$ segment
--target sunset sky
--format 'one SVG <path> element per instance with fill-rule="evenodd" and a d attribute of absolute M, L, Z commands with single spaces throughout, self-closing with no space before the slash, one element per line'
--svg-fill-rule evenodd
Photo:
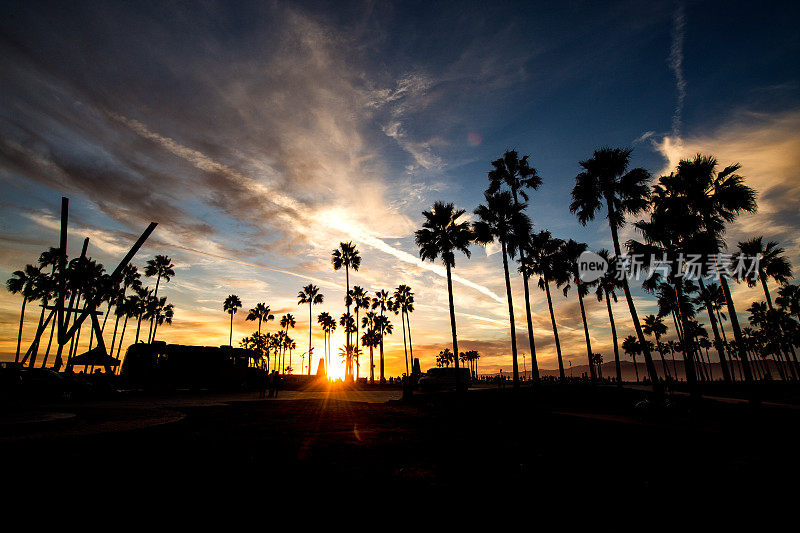
<path fill-rule="evenodd" d="M 60 196 L 71 198 L 70 257 L 79 254 L 82 238 L 90 237 L 89 254 L 111 270 L 151 219 L 160 225 L 134 261 L 140 267 L 156 253 L 174 258 L 176 277 L 158 291 L 176 307 L 174 325 L 159 329 L 159 340 L 188 344 L 226 345 L 229 323 L 221 305 L 228 294 L 238 294 L 245 305 L 234 321 L 234 342 L 255 330 L 245 311 L 264 300 L 277 316 L 290 311 L 296 318 L 297 355 L 307 350 L 308 307 L 297 307 L 297 291 L 309 282 L 319 285 L 327 301 L 313 312 L 343 313 L 344 272 L 331 269 L 330 254 L 340 241 L 354 241 L 362 254 L 362 267 L 350 280 L 372 292 L 408 283 L 417 296 L 411 321 L 414 348 L 424 370 L 450 341 L 446 282 L 438 265 L 420 263 L 412 234 L 422 223 L 421 211 L 437 200 L 451 201 L 470 212 L 482 201 L 491 161 L 512 147 L 529 156 L 544 180 L 527 210 L 537 229 L 587 242 L 592 249 L 610 248 L 610 234 L 604 217 L 583 228 L 567 208 L 579 161 L 603 145 L 634 148 L 632 163 L 659 175 L 697 151 L 716 155 L 722 166 L 739 161 L 748 183 L 759 191 L 759 213 L 743 217 L 728 229 L 728 245 L 757 234 L 780 242 L 800 269 L 800 36 L 796 3 L 685 2 L 435 3 L 427 2 L 85 2 L 81 5 L 27 1 L 3 1 L 0 19 L 0 274 L 3 280 L 57 242 Z M 481 371 L 511 370 L 511 358 L 502 264 L 496 248 L 473 247 L 472 259 L 456 257 L 455 304 L 461 350 L 478 349 Z M 577 299 L 553 291 L 565 361 L 587 363 Z M 544 293 L 533 290 L 537 354 L 542 368 L 558 367 Z M 0 359 L 13 358 L 21 297 L 0 292 Z M 587 301 L 593 345 L 608 361 L 614 359 L 605 306 L 591 297 Z M 405 370 L 399 318 L 393 317 L 396 332 L 387 342 L 387 373 L 396 376 Z M 521 279 L 513 279 L 520 352 L 528 353 Z M 614 308 L 621 337 L 633 332 L 624 299 Z M 763 296 L 759 289 L 734 288 L 740 311 Z M 640 316 L 656 311 L 653 298 L 635 289 Z M 321 355 L 321 331 L 314 321 L 316 356 Z M 340 327 L 333 339 L 336 352 L 345 339 Z M 29 307 L 28 340 L 37 308 Z"/>

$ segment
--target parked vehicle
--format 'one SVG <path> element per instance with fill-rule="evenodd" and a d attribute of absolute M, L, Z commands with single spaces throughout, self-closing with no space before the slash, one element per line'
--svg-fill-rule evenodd
<path fill-rule="evenodd" d="M 438 367 L 429 369 L 425 374 L 421 376 L 418 383 L 421 390 L 438 390 L 455 389 L 457 385 L 457 377 L 459 377 L 461 386 L 465 388 L 471 386 L 472 380 L 471 373 L 469 368 L 462 368 Z"/>

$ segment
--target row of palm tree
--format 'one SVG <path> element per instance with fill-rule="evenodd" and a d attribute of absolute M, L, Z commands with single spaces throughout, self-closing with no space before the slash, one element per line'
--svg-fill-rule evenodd
<path fill-rule="evenodd" d="M 564 379 L 564 364 L 550 289 L 551 282 L 563 290 L 565 297 L 573 286 L 579 300 L 591 380 L 597 379 L 597 358 L 592 349 L 584 298 L 592 288 L 599 302 L 605 300 L 611 327 L 617 382 L 622 383 L 617 330 L 612 307 L 620 290 L 625 294 L 635 335 L 626 338 L 629 354 L 642 354 L 647 375 L 655 390 L 660 392 L 659 377 L 651 352 L 658 350 L 665 378 L 671 376 L 663 352 L 669 347 L 674 355 L 674 346 L 661 342 L 667 330 L 662 317 L 672 314 L 684 361 L 686 378 L 692 386 L 699 379 L 712 379 L 708 347 L 717 347 L 723 380 L 734 380 L 725 350 L 734 348 L 744 381 L 753 380 L 748 353 L 728 284 L 728 264 L 720 264 L 726 226 L 742 213 L 756 211 L 756 194 L 737 172 L 741 166 L 733 164 L 718 172 L 715 158 L 698 154 L 694 159 L 681 160 L 674 172 L 651 185 L 652 175 L 643 168 L 629 169 L 631 149 L 601 148 L 579 164 L 582 171 L 577 175 L 570 208 L 584 226 L 604 210 L 610 229 L 614 251 L 600 250 L 599 254 L 610 266 L 599 280 L 585 283 L 579 274 L 578 260 L 588 247 L 583 243 L 558 239 L 545 230 L 534 233 L 527 213 L 528 191 L 536 190 L 543 181 L 528 159 L 511 150 L 492 163 L 484 204 L 475 209 L 476 221 L 471 224 L 464 220 L 465 211 L 450 203 L 436 202 L 429 211 L 423 211 L 424 221 L 415 238 L 422 260 L 441 260 L 446 269 L 453 353 L 459 353 L 453 298 L 452 275 L 457 251 L 470 258 L 470 245 L 499 242 L 505 280 L 514 384 L 518 387 L 517 340 L 508 258 L 517 259 L 523 280 L 533 379 L 538 378 L 528 279 L 538 275 L 538 286 L 546 293 L 556 348 L 560 377 Z M 758 237 L 739 244 L 739 252 L 732 257 L 733 265 L 751 262 L 758 267 L 736 280 L 762 284 L 770 317 L 763 316 L 776 334 L 778 348 L 768 348 L 775 353 L 786 353 L 787 377 L 795 374 L 797 366 L 793 335 L 795 320 L 777 317 L 766 282 L 771 279 L 782 285 L 787 302 L 793 298 L 796 317 L 796 290 L 786 287 L 792 271 L 778 244 Z M 645 263 L 644 290 L 659 296 L 659 314 L 645 317 L 643 328 L 630 290 L 630 267 L 624 263 L 619 234 L 629 218 L 646 213 L 650 218 L 633 223 L 643 239 L 625 242 L 627 251 L 645 258 L 666 257 L 667 273 L 660 273 L 655 264 Z M 698 256 L 704 266 L 693 283 L 684 257 Z M 695 315 L 698 307 L 705 307 L 714 337 L 713 344 Z M 729 343 L 723 340 L 722 309 L 726 309 L 735 338 Z M 655 336 L 655 345 L 644 336 Z"/>
<path fill-rule="evenodd" d="M 6 284 L 8 291 L 22 296 L 15 360 L 33 367 L 37 363 L 41 341 L 49 324 L 50 330 L 46 348 L 40 364 L 42 368 L 47 366 L 57 327 L 56 313 L 54 305 L 63 296 L 66 310 L 64 326 L 66 331 L 90 302 L 106 303 L 101 329 L 104 334 L 109 316 L 113 313 L 115 317 L 111 343 L 103 343 L 109 347 L 108 353 L 119 359 L 129 318 L 138 321 L 135 342 L 140 342 L 142 322 L 148 323 L 146 341 L 154 342 L 160 325 L 173 323 L 174 306 L 158 294 L 160 283 L 170 281 L 175 274 L 171 259 L 164 255 L 158 255 L 146 262 L 144 276 L 156 278 L 155 289 L 150 289 L 142 284 L 141 274 L 135 265 L 127 264 L 116 277 L 106 273 L 104 266 L 86 255 L 86 240 L 81 255 L 66 262 L 63 273 L 60 266 L 61 258 L 60 249 L 50 248 L 41 253 L 36 265 L 28 264 L 21 270 L 15 271 Z M 26 305 L 40 300 L 41 309 L 33 341 L 27 353 L 21 354 Z M 67 355 L 67 366 L 70 367 L 70 361 L 78 352 L 82 327 L 70 340 Z M 54 367 L 58 370 L 63 366 L 63 345 L 57 341 Z M 92 349 L 95 334 L 90 334 L 88 349 Z M 118 339 L 120 321 L 124 322 Z"/>

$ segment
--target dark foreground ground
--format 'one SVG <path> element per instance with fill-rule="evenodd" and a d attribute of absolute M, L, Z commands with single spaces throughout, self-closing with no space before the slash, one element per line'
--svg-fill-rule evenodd
<path fill-rule="evenodd" d="M 574 385 L 545 387 L 538 392 L 524 389 L 516 394 L 509 388 L 470 391 L 459 398 L 454 392 L 415 397 L 413 402 L 365 403 L 351 400 L 353 393 L 335 391 L 314 399 L 256 400 L 253 393 L 220 398 L 198 395 L 181 400 L 152 398 L 43 407 L 18 418 L 6 408 L 0 430 L 0 449 L 5 485 L 57 495 L 96 499 L 129 491 L 163 496 L 181 491 L 220 492 L 258 498 L 280 493 L 287 498 L 316 498 L 323 494 L 342 499 L 386 499 L 392 494 L 462 499 L 488 495 L 534 502 L 544 499 L 666 497 L 717 494 L 730 496 L 759 487 L 779 490 L 798 481 L 797 433 L 800 411 L 795 406 L 763 405 L 756 409 L 744 403 L 705 401 L 690 407 L 687 397 L 675 397 L 675 407 L 655 414 L 633 405 L 644 396 L 642 391 Z"/>

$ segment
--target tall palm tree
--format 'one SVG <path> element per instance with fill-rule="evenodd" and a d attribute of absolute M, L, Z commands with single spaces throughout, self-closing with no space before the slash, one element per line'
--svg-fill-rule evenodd
<path fill-rule="evenodd" d="M 425 218 L 422 228 L 415 232 L 415 239 L 422 260 L 434 261 L 440 256 L 446 268 L 451 328 L 453 347 L 453 353 L 458 353 L 456 324 L 453 300 L 452 277 L 451 269 L 455 267 L 455 252 L 460 251 L 469 258 L 471 254 L 468 246 L 472 240 L 472 232 L 468 222 L 458 220 L 465 214 L 465 210 L 455 208 L 454 204 L 450 203 L 436 202 L 429 211 L 422 211 Z M 461 388 L 460 378 L 457 371 L 457 389 Z M 458 367 L 457 358 L 454 366 Z"/>
<path fill-rule="evenodd" d="M 328 371 L 330 348 L 330 343 L 329 341 L 331 333 L 336 329 L 336 320 L 327 312 L 323 312 L 318 315 L 317 320 L 323 330 L 324 338 L 324 347 L 325 367 L 326 375 Z"/>
<path fill-rule="evenodd" d="M 661 336 L 666 334 L 668 329 L 660 315 L 651 314 L 645 316 L 643 320 L 643 333 L 648 336 L 654 336 L 656 340 L 656 346 L 661 358 L 665 379 L 669 377 L 669 372 L 664 357 L 662 344 L 660 340 Z"/>
<path fill-rule="evenodd" d="M 511 190 L 515 207 L 519 208 L 521 204 L 519 199 L 521 196 L 524 202 L 528 202 L 529 198 L 526 189 L 537 190 L 542 183 L 542 179 L 535 168 L 530 166 L 528 154 L 520 158 L 516 150 L 509 150 L 504 153 L 503 157 L 492 162 L 493 170 L 489 172 L 490 185 L 487 191 L 491 194 L 498 192 L 503 184 Z M 523 279 L 529 342 L 531 357 L 531 374 L 534 382 L 539 382 L 539 372 L 535 344 L 529 290 L 529 272 L 523 269 L 521 272 Z M 521 246 L 519 250 L 520 264 L 526 264 L 526 253 L 525 246 Z M 522 235 L 525 231 L 518 231 Z"/>
<path fill-rule="evenodd" d="M 373 347 L 380 347 L 380 334 L 375 330 L 377 314 L 373 311 L 368 311 L 362 319 L 361 322 L 362 327 L 366 330 L 362 337 L 362 345 L 370 347 L 370 383 L 374 383 L 374 370 Z M 374 346 L 370 343 L 374 340 L 375 341 Z"/>
<path fill-rule="evenodd" d="M 757 208 L 755 191 L 744 184 L 744 178 L 736 173 L 741 167 L 738 163 L 730 165 L 719 172 L 716 171 L 717 161 L 715 157 L 698 154 L 691 160 L 681 160 L 675 173 L 662 179 L 667 181 L 666 185 L 673 193 L 685 198 L 691 211 L 700 217 L 702 229 L 712 236 L 710 240 L 715 242 L 710 253 L 714 254 L 724 247 L 723 238 L 727 224 L 736 219 L 741 212 L 755 212 Z M 753 380 L 748 360 L 746 348 L 726 277 L 721 271 L 718 277 L 727 303 L 728 313 L 739 353 L 739 359 L 746 381 Z"/>
<path fill-rule="evenodd" d="M 588 249 L 586 243 L 579 243 L 571 239 L 562 244 L 561 252 L 564 264 L 567 265 L 568 271 L 571 277 L 571 282 L 566 284 L 563 290 L 564 296 L 566 297 L 571 286 L 571 283 L 575 284 L 580 307 L 587 349 L 587 358 L 592 382 L 595 382 L 597 377 L 593 361 L 593 354 L 583 298 L 588 294 L 590 286 L 597 282 L 588 283 L 584 282 L 580 279 L 578 268 L 578 263 L 580 255 Z"/>
<path fill-rule="evenodd" d="M 379 345 L 381 349 L 380 382 L 385 383 L 384 370 L 383 347 L 384 340 L 387 335 L 393 334 L 393 325 L 389 320 L 388 316 L 384 315 L 382 310 L 380 315 L 376 316 L 374 319 L 374 327 L 380 338 L 380 343 Z"/>
<path fill-rule="evenodd" d="M 410 313 L 414 311 L 414 294 L 408 285 L 402 284 L 395 289 L 393 296 L 394 304 L 393 309 L 396 314 L 400 313 L 403 326 L 404 352 L 406 351 L 406 367 L 407 373 L 409 376 L 409 358 L 411 362 L 411 368 L 413 371 L 413 348 L 411 342 Z M 406 323 L 408 327 L 408 351 L 406 348 Z"/>
<path fill-rule="evenodd" d="M 487 245 L 496 241 L 500 242 L 505 279 L 510 329 L 512 357 L 513 385 L 515 389 L 519 389 L 519 378 L 517 354 L 515 320 L 508 263 L 508 257 L 515 258 L 520 247 L 521 236 L 530 235 L 531 225 L 530 219 L 524 213 L 527 204 L 514 202 L 511 194 L 505 190 L 494 194 L 485 193 L 486 204 L 479 205 L 473 212 L 479 218 L 473 224 L 472 230 L 474 239 L 477 244 Z"/>
<path fill-rule="evenodd" d="M 144 271 L 145 275 L 149 277 L 156 276 L 157 279 L 153 295 L 154 299 L 158 297 L 158 291 L 160 282 L 162 279 L 167 283 L 175 274 L 173 269 L 174 265 L 169 257 L 165 255 L 156 255 L 154 259 L 148 260 L 147 264 Z M 153 322 L 151 319 L 150 330 L 150 336 L 152 336 Z"/>
<path fill-rule="evenodd" d="M 230 326 L 229 345 L 232 345 L 232 327 L 233 317 L 236 313 L 238 309 L 242 307 L 242 303 L 240 299 L 237 295 L 231 295 L 228 296 L 224 302 L 223 306 L 223 310 L 230 315 Z"/>
<path fill-rule="evenodd" d="M 15 362 L 19 362 L 21 342 L 26 304 L 34 297 L 37 280 L 41 275 L 41 271 L 38 267 L 29 264 L 22 270 L 13 271 L 12 277 L 7 280 L 6 285 L 8 290 L 13 294 L 22 294 L 22 302 L 18 332 Z"/>
<path fill-rule="evenodd" d="M 319 291 L 319 287 L 312 284 L 307 284 L 298 294 L 298 305 L 309 304 L 309 338 L 308 361 L 308 375 L 311 376 L 312 356 L 313 351 L 312 346 L 312 326 L 313 322 L 312 315 L 312 305 L 322 304 L 324 301 L 324 296 Z"/>
<path fill-rule="evenodd" d="M 281 359 L 279 367 L 279 372 L 283 372 L 286 348 L 290 340 L 288 333 L 288 329 L 294 329 L 296 325 L 296 319 L 292 314 L 286 313 L 281 318 L 280 325 L 283 329 L 284 335 L 282 339 Z"/>
<path fill-rule="evenodd" d="M 625 218 L 629 215 L 634 216 L 645 210 L 648 204 L 650 173 L 642 168 L 634 168 L 628 172 L 631 150 L 605 147 L 594 151 L 593 158 L 579 162 L 584 171 L 576 176 L 576 184 L 572 192 L 571 212 L 576 213 L 581 224 L 585 225 L 593 219 L 605 202 L 607 217 L 611 231 L 615 256 L 622 257 L 618 232 L 625 224 Z M 623 288 L 638 341 L 642 347 L 647 370 L 655 389 L 659 389 L 657 372 L 645 340 L 630 290 L 627 277 L 623 276 Z"/>
<path fill-rule="evenodd" d="M 354 286 L 349 295 L 355 311 L 355 322 L 356 328 L 355 335 L 356 333 L 355 342 L 356 348 L 358 348 L 359 338 L 359 313 L 360 309 L 368 309 L 371 304 L 371 299 L 368 294 L 368 292 L 358 285 Z M 356 378 L 358 378 L 359 365 L 357 363 L 356 368 Z M 357 350 L 353 352 L 357 357 L 360 351 Z"/>
<path fill-rule="evenodd" d="M 349 279 L 349 271 L 352 267 L 353 271 L 358 271 L 361 263 L 361 257 L 355 245 L 351 242 L 340 242 L 339 247 L 332 251 L 331 259 L 334 270 L 340 270 L 343 266 L 346 271 L 346 284 L 345 301 L 348 315 L 350 312 L 350 304 L 351 306 Z M 346 340 L 348 345 L 350 342 L 349 333 Z"/>
<path fill-rule="evenodd" d="M 629 335 L 622 341 L 622 347 L 626 354 L 632 357 L 634 364 L 637 384 L 639 381 L 638 366 L 636 360 L 636 355 L 641 353 L 642 349 L 641 344 L 633 335 Z"/>
<path fill-rule="evenodd" d="M 394 303 L 387 290 L 381 290 L 376 292 L 376 296 L 372 300 L 372 309 L 379 309 L 380 313 L 379 317 L 381 322 L 383 322 L 384 313 L 394 308 Z M 378 330 L 381 335 L 380 350 L 380 383 L 385 383 L 384 368 L 384 353 L 383 330 L 379 326 Z"/>
<path fill-rule="evenodd" d="M 174 317 L 174 308 L 173 304 L 165 304 L 166 298 L 162 297 L 155 318 L 155 325 L 152 337 L 151 342 L 155 341 L 155 338 L 158 326 L 164 324 L 171 325 Z"/>
<path fill-rule="evenodd" d="M 720 328 L 722 327 L 721 320 L 721 308 L 724 303 L 724 294 L 719 286 L 715 282 L 706 286 L 701 275 L 698 279 L 700 290 L 698 295 L 694 300 L 694 304 L 703 306 L 706 308 L 714 337 L 714 346 L 717 351 L 724 380 L 728 382 L 732 381 L 732 375 L 727 363 L 724 344 L 717 325 L 717 319 L 720 319 Z"/>
<path fill-rule="evenodd" d="M 339 325 L 343 328 L 348 340 L 352 339 L 352 334 L 357 331 L 357 327 L 353 315 L 347 312 L 340 316 Z M 344 353 L 346 354 L 345 363 L 345 381 L 352 380 L 353 374 L 353 368 L 352 368 L 354 352 L 354 345 L 349 342 L 345 344 Z"/>
<path fill-rule="evenodd" d="M 270 320 L 274 320 L 274 316 L 271 312 L 270 306 L 269 306 L 264 303 L 258 303 L 255 307 L 249 310 L 248 314 L 246 317 L 246 321 L 258 321 L 258 333 L 261 334 L 262 323 Z"/>
<path fill-rule="evenodd" d="M 536 234 L 532 234 L 525 246 L 527 252 L 525 260 L 520 262 L 520 269 L 530 276 L 539 275 L 538 287 L 546 293 L 559 366 L 559 378 L 564 381 L 565 375 L 559 335 L 550 292 L 550 282 L 553 281 L 559 288 L 568 282 L 569 278 L 567 270 L 561 263 L 563 258 L 560 252 L 563 241 L 552 237 L 549 231 L 543 230 Z"/>
<path fill-rule="evenodd" d="M 141 287 L 137 287 L 134 295 L 130 295 L 124 300 L 119 303 L 115 309 L 115 313 L 118 318 L 124 317 L 123 327 L 119 338 L 119 342 L 117 350 L 116 359 L 119 360 L 126 330 L 128 321 L 131 318 L 135 317 L 138 307 L 138 290 L 141 290 Z"/>
<path fill-rule="evenodd" d="M 607 307 L 612 335 L 615 359 L 616 382 L 618 387 L 622 387 L 622 380 L 618 341 L 611 301 L 617 302 L 617 296 L 616 291 L 621 288 L 621 278 L 617 275 L 616 258 L 611 257 L 609 251 L 605 249 L 601 249 L 598 253 L 606 262 L 608 268 L 601 278 L 598 279 L 595 293 L 598 301 L 605 300 Z"/>
<path fill-rule="evenodd" d="M 763 237 L 759 236 L 743 242 L 738 243 L 738 252 L 734 254 L 730 264 L 735 265 L 740 264 L 745 272 L 744 280 L 750 288 L 760 281 L 765 294 L 766 301 L 770 310 L 774 309 L 770 292 L 768 286 L 768 278 L 771 278 L 782 286 L 787 284 L 792 275 L 791 262 L 784 256 L 785 251 L 776 241 L 770 241 L 764 244 Z"/>
<path fill-rule="evenodd" d="M 118 326 L 120 319 L 124 316 L 127 322 L 127 309 L 120 312 L 116 312 L 121 304 L 124 306 L 128 298 L 127 293 L 128 289 L 136 290 L 141 287 L 141 275 L 135 265 L 129 263 L 124 268 L 122 272 L 122 292 L 118 296 L 115 312 L 116 317 L 114 331 L 112 336 L 112 340 L 110 353 L 113 354 Z"/>
<path fill-rule="evenodd" d="M 368 321 L 368 315 L 376 316 L 374 312 L 370 311 L 362 318 L 362 322 L 365 326 L 365 330 L 361 337 L 361 341 L 362 345 L 369 348 L 370 352 L 370 382 L 374 384 L 374 349 L 380 345 L 380 336 L 378 332 L 371 327 L 367 328 L 366 325 Z"/>

